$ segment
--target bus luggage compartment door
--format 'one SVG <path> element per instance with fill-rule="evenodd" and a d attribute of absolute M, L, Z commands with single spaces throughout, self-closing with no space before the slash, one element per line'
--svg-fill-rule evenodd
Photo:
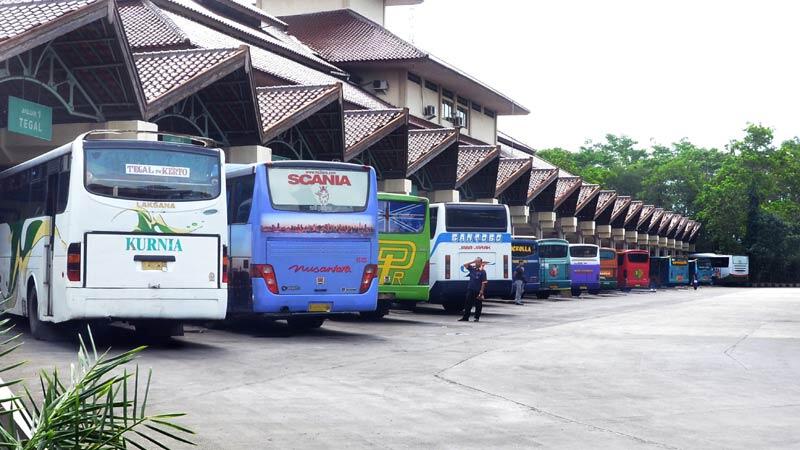
<path fill-rule="evenodd" d="M 303 240 L 267 240 L 267 263 L 274 267 L 278 287 L 279 295 L 309 295 L 358 294 L 365 266 L 373 262 L 371 242 L 365 239 L 343 239 L 327 240 L 310 238 Z"/>
<path fill-rule="evenodd" d="M 211 289 L 219 287 L 220 247 L 220 237 L 213 235 L 142 234 L 101 233 L 87 233 L 85 240 L 85 287 L 90 288 L 150 288 L 154 289 L 185 288 L 206 288 Z"/>

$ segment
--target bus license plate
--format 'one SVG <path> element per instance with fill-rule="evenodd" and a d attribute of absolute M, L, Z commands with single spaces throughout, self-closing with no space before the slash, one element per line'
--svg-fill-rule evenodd
<path fill-rule="evenodd" d="M 160 261 L 142 261 L 142 270 L 147 271 L 163 271 L 166 267 L 166 262 Z"/>
<path fill-rule="evenodd" d="M 580 286 L 580 289 L 584 289 L 584 290 L 588 289 L 587 286 Z"/>
<path fill-rule="evenodd" d="M 311 303 L 308 307 L 308 312 L 321 312 L 326 313 L 330 312 L 331 308 L 331 305 L 327 303 Z"/>

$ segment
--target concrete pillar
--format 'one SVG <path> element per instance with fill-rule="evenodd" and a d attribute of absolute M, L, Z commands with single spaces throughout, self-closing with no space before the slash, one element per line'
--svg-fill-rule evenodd
<path fill-rule="evenodd" d="M 688 244 L 688 251 L 691 253 L 695 252 L 695 244 Z"/>
<path fill-rule="evenodd" d="M 555 212 L 537 212 L 530 216 L 531 223 L 537 236 L 541 238 L 553 232 L 556 226 L 556 216 Z"/>
<path fill-rule="evenodd" d="M 226 156 L 226 162 L 234 164 L 246 164 L 270 162 L 271 160 L 271 150 L 270 148 L 257 145 L 246 145 L 244 146 L 238 146 L 230 147 L 225 150 Z"/>
<path fill-rule="evenodd" d="M 610 240 L 612 236 L 612 231 L 610 225 L 597 225 L 595 229 L 596 235 L 601 241 L 606 240 Z"/>
<path fill-rule="evenodd" d="M 378 182 L 378 190 L 381 192 L 401 194 L 409 195 L 412 190 L 412 184 L 411 180 L 407 179 L 386 179 Z"/>
<path fill-rule="evenodd" d="M 589 241 L 594 242 L 595 230 L 596 225 L 594 221 L 580 221 L 578 224 L 579 234 L 579 243 L 586 243 Z"/>
<path fill-rule="evenodd" d="M 93 128 L 94 129 L 125 130 L 138 131 L 158 131 L 158 125 L 154 123 L 136 120 L 130 120 L 126 121 L 111 121 L 95 125 L 100 125 Z M 152 141 L 158 141 L 158 136 L 154 134 L 140 133 L 132 133 L 125 133 L 117 135 L 109 135 L 110 138 L 115 139 L 126 139 Z"/>
<path fill-rule="evenodd" d="M 649 236 L 648 234 L 638 233 L 637 241 L 637 245 L 641 248 L 646 248 L 648 245 L 649 240 Z"/>
<path fill-rule="evenodd" d="M 625 242 L 625 228 L 612 228 L 611 233 L 612 246 L 617 249 L 626 249 Z"/>
<path fill-rule="evenodd" d="M 475 200 L 476 203 L 482 203 L 499 204 L 499 203 L 498 199 L 494 198 L 480 198 Z"/>
<path fill-rule="evenodd" d="M 558 219 L 558 224 L 560 231 L 562 235 L 573 234 L 577 233 L 578 229 L 578 222 L 576 217 L 562 217 Z"/>
<path fill-rule="evenodd" d="M 630 231 L 626 230 L 625 235 L 625 243 L 624 247 L 627 249 L 636 249 L 638 240 L 638 233 L 636 230 Z"/>
<path fill-rule="evenodd" d="M 667 248 L 670 249 L 675 249 L 676 247 L 676 243 L 675 239 L 667 239 Z"/>
<path fill-rule="evenodd" d="M 528 224 L 530 215 L 529 211 L 529 207 L 525 206 L 509 206 L 510 213 L 512 222 L 512 226 L 523 226 Z"/>
<path fill-rule="evenodd" d="M 431 203 L 460 202 L 460 195 L 459 191 L 455 190 L 437 190 L 430 193 L 428 197 Z"/>

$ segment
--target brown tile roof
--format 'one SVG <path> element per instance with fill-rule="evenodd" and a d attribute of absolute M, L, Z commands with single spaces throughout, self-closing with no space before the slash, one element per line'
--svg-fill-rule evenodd
<path fill-rule="evenodd" d="M 238 68 L 231 64 L 233 58 L 247 54 L 247 47 L 238 49 L 194 49 L 158 52 L 140 53 L 134 54 L 134 60 L 145 94 L 148 104 L 152 104 L 160 98 L 197 79 L 214 68 L 214 75 L 220 75 L 219 69 L 225 69 L 224 76 Z M 173 103 L 180 99 L 175 99 Z"/>
<path fill-rule="evenodd" d="M 528 199 L 529 203 L 535 198 L 548 186 L 558 178 L 558 169 L 554 168 L 534 168 L 532 169 L 528 192 Z M 531 162 L 534 162 L 533 158 Z"/>
<path fill-rule="evenodd" d="M 0 60 L 5 60 L 53 39 L 59 35 L 63 35 L 98 19 L 110 16 L 109 0 L 3 0 L 0 4 Z"/>
<path fill-rule="evenodd" d="M 595 214 L 595 219 L 607 209 L 610 206 L 615 204 L 617 197 L 616 191 L 608 190 L 602 190 L 598 195 L 598 201 Z"/>
<path fill-rule="evenodd" d="M 672 220 L 669 223 L 669 225 L 667 229 L 667 235 L 671 235 L 676 229 L 678 225 L 682 219 L 681 215 L 676 213 L 672 216 Z"/>
<path fill-rule="evenodd" d="M 418 170 L 448 147 L 458 142 L 459 133 L 458 129 L 452 128 L 439 128 L 435 129 L 425 129 L 409 130 L 408 167 L 409 176 Z"/>
<path fill-rule="evenodd" d="M 578 201 L 576 208 L 576 214 L 582 210 L 586 205 L 592 201 L 592 199 L 600 193 L 600 186 L 597 184 L 591 184 L 583 183 L 581 186 Z"/>
<path fill-rule="evenodd" d="M 630 206 L 627 212 L 625 220 L 625 224 L 627 225 L 629 221 L 630 221 L 640 212 L 643 207 L 643 201 L 631 201 Z M 636 224 L 638 226 L 638 219 Z"/>
<path fill-rule="evenodd" d="M 20 0 L 18 1 L 6 1 L 0 2 L 0 42 L 15 37 L 44 24 L 55 21 L 61 17 L 79 10 L 88 5 L 96 2 L 98 0 L 66 0 L 62 1 L 42 0 Z"/>
<path fill-rule="evenodd" d="M 676 214 L 670 211 L 665 211 L 662 216 L 658 231 L 658 233 L 661 237 L 661 235 L 666 236 L 666 232 L 667 228 L 671 222 L 671 218 Z"/>
<path fill-rule="evenodd" d="M 655 210 L 655 205 L 643 205 L 641 214 L 639 220 L 637 224 L 637 228 L 641 228 L 648 224 L 649 224 L 650 219 Z"/>
<path fill-rule="evenodd" d="M 693 243 L 696 239 L 698 235 L 699 231 L 701 227 L 702 226 L 700 222 L 696 222 L 689 236 L 688 241 Z"/>
<path fill-rule="evenodd" d="M 265 11 L 252 4 L 247 1 L 235 0 L 214 0 L 217 2 L 247 15 L 258 19 L 265 23 L 269 26 L 278 28 L 281 30 L 285 30 L 288 26 L 286 23 L 276 17 L 266 13 Z"/>
<path fill-rule="evenodd" d="M 341 84 L 332 85 L 288 86 L 263 87 L 257 89 L 257 93 L 265 139 L 268 140 L 275 137 L 308 117 L 333 102 L 339 101 L 341 97 Z"/>
<path fill-rule="evenodd" d="M 360 153 L 364 148 L 381 139 L 399 127 L 405 124 L 407 120 L 407 109 L 393 109 L 344 111 L 344 118 L 346 150 L 348 155 Z"/>
<path fill-rule="evenodd" d="M 272 28 L 272 33 L 268 33 L 263 30 L 253 28 L 221 15 L 196 0 L 154 0 L 155 4 L 164 9 L 174 12 L 202 23 L 235 38 L 240 39 L 249 43 L 272 51 L 302 64 L 326 71 L 331 72 L 341 73 L 342 71 L 321 58 L 305 45 L 288 37 L 282 39 L 275 37 L 284 33 Z"/>
<path fill-rule="evenodd" d="M 119 10 L 130 46 L 134 49 L 148 48 L 161 49 L 189 45 L 189 39 L 171 20 L 162 13 L 160 9 L 147 0 L 142 1 L 124 2 L 119 3 Z"/>
<path fill-rule="evenodd" d="M 250 52 L 253 67 L 259 71 L 279 79 L 284 80 L 289 84 L 310 85 L 328 85 L 342 82 L 337 78 L 255 45 L 250 45 Z M 175 13 L 163 11 L 189 38 L 194 46 L 209 48 L 232 48 L 247 44 L 243 41 L 227 35 L 210 27 Z M 380 109 L 385 108 L 389 105 L 355 86 L 345 83 L 342 87 L 343 96 L 346 101 L 368 109 Z"/>
<path fill-rule="evenodd" d="M 563 202 L 581 186 L 581 177 L 559 177 L 557 183 L 555 199 L 555 207 L 557 208 Z"/>
<path fill-rule="evenodd" d="M 632 200 L 630 196 L 617 196 L 613 209 L 611 219 L 612 223 L 622 212 L 626 212 L 629 207 Z"/>
<path fill-rule="evenodd" d="M 665 211 L 661 208 L 656 207 L 653 212 L 651 219 L 650 224 L 648 228 L 649 234 L 658 234 L 658 229 L 662 220 Z"/>
<path fill-rule="evenodd" d="M 677 240 L 681 240 L 686 229 L 687 225 L 690 221 L 691 220 L 687 217 L 683 217 L 678 224 L 678 225 L 675 231 L 675 237 Z"/>
<path fill-rule="evenodd" d="M 474 174 L 495 158 L 499 156 L 499 150 L 497 146 L 491 145 L 459 145 L 457 180 L 459 186 L 466 182 L 470 176 Z"/>
<path fill-rule="evenodd" d="M 501 194 L 527 171 L 531 169 L 531 158 L 501 158 L 499 163 L 496 192 L 497 197 Z"/>
<path fill-rule="evenodd" d="M 390 32 L 382 26 L 349 9 L 281 17 L 289 26 L 289 31 L 314 49 L 327 60 L 335 63 L 341 62 L 403 60 L 426 58 L 427 54 Z"/>

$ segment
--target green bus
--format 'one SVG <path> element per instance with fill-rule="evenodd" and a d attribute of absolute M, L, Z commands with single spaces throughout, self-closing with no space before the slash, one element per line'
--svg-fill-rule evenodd
<path fill-rule="evenodd" d="M 428 301 L 429 281 L 430 236 L 430 224 L 428 202 L 427 198 L 400 194 L 378 193 L 379 204 L 378 211 L 379 251 L 378 264 L 379 296 L 377 310 L 373 313 L 361 313 L 373 317 L 381 317 L 387 314 L 392 303 L 411 303 Z"/>

